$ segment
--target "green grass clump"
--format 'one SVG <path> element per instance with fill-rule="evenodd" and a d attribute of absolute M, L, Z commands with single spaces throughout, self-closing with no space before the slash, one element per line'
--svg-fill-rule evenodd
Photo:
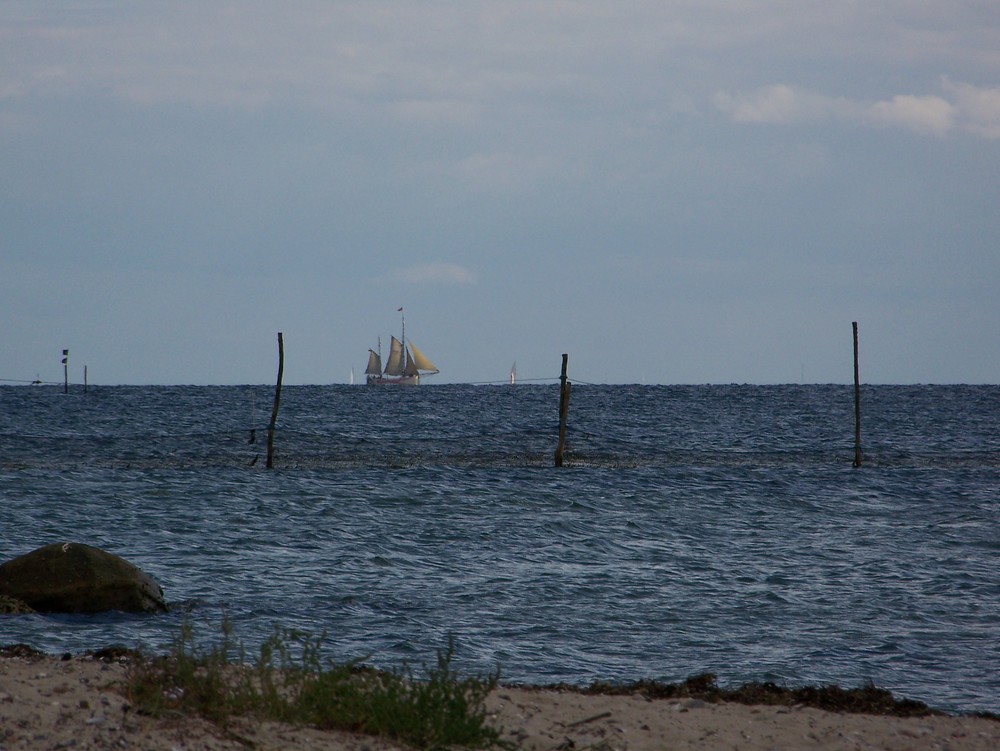
<path fill-rule="evenodd" d="M 138 710 L 156 716 L 196 714 L 223 725 L 230 717 L 247 717 L 363 733 L 390 738 L 423 749 L 507 747 L 499 730 L 489 724 L 484 700 L 497 684 L 499 673 L 483 678 L 459 677 L 451 666 L 455 643 L 438 652 L 436 667 L 425 668 L 426 676 L 418 679 L 408 667 L 391 671 L 373 670 L 355 662 L 340 666 L 324 662 L 321 653 L 323 639 L 280 628 L 261 645 L 259 658 L 248 662 L 242 647 L 237 648 L 227 621 L 221 641 L 205 652 L 196 645 L 191 624 L 184 624 L 167 657 L 139 657 L 131 665 L 127 679 L 127 694 Z"/>

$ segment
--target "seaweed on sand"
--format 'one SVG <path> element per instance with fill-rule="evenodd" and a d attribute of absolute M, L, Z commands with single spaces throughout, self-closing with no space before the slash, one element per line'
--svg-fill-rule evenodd
<path fill-rule="evenodd" d="M 715 674 L 707 672 L 692 676 L 680 683 L 668 683 L 650 680 L 621 683 L 598 681 L 585 688 L 571 687 L 564 684 L 546 686 L 545 688 L 576 691 L 586 694 L 622 695 L 637 694 L 653 699 L 671 699 L 690 698 L 712 703 L 730 702 L 754 705 L 805 706 L 836 712 L 908 717 L 919 717 L 943 713 L 932 709 L 920 701 L 895 698 L 889 690 L 880 688 L 869 682 L 860 687 L 846 689 L 836 685 L 793 687 L 781 686 L 772 682 L 747 682 L 735 688 L 719 687 Z"/>

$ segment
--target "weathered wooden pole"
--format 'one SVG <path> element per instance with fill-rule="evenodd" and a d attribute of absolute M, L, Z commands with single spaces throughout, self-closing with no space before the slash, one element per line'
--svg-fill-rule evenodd
<path fill-rule="evenodd" d="M 853 321 L 854 367 L 854 376 L 855 416 L 855 455 L 853 466 L 859 468 L 862 464 L 861 437 L 861 417 L 860 394 L 859 361 L 858 330 L 858 323 Z"/>
<path fill-rule="evenodd" d="M 279 363 L 278 367 L 277 380 L 273 406 L 268 431 L 267 454 L 266 467 L 269 469 L 273 468 L 273 447 L 275 427 L 280 403 L 281 389 L 283 373 L 283 336 L 281 332 L 278 332 Z"/>
<path fill-rule="evenodd" d="M 559 413 L 560 417 L 558 442 L 555 457 L 555 466 L 559 467 L 563 466 L 563 456 L 571 386 L 567 379 L 568 354 L 562 354 L 562 366 L 560 380 L 560 404 Z"/>
<path fill-rule="evenodd" d="M 67 394 L 69 393 L 68 377 L 68 356 L 69 352 L 68 349 L 63 349 L 62 352 L 63 356 L 62 359 L 62 363 L 64 366 L 64 393 Z"/>

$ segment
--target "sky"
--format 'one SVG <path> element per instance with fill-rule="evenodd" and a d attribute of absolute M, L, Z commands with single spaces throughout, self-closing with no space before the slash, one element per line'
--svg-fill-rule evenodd
<path fill-rule="evenodd" d="M 62 349 L 69 349 L 69 380 L 94 384 L 267 384 L 276 380 L 279 332 L 283 332 L 285 384 L 361 382 L 369 349 L 400 335 L 402 306 L 408 336 L 442 371 L 425 384 L 504 382 L 514 361 L 521 381 L 558 378 L 563 352 L 577 383 L 853 383 L 852 322 L 858 321 L 861 380 L 868 383 L 999 383 L 1000 379 L 1000 5 L 993 0 L 911 0 L 804 2 L 797 0 L 450 1 L 118 2 L 3 0 L 0 14 L 0 383 L 63 380 Z"/>

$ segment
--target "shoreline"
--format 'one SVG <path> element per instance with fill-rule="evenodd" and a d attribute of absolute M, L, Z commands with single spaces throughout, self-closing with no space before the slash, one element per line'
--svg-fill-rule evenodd
<path fill-rule="evenodd" d="M 654 698 L 637 692 L 596 692 L 559 686 L 538 687 L 501 684 L 486 699 L 492 723 L 504 729 L 504 739 L 527 751 L 613 751 L 658 751 L 662 749 L 768 751 L 776 749 L 819 749 L 833 751 L 855 749 L 989 751 L 1000 747 L 1000 721 L 992 718 L 938 713 L 907 717 L 830 711 L 797 704 L 746 704 L 684 696 Z M 67 748 L 98 750 L 131 748 L 168 751 L 280 750 L 387 751 L 406 747 L 372 736 L 239 719 L 223 727 L 197 717 L 150 718 L 134 712 L 120 689 L 126 674 L 127 658 L 115 653 L 52 656 L 24 647 L 4 647 L 0 653 L 0 749 L 6 751 Z"/>

